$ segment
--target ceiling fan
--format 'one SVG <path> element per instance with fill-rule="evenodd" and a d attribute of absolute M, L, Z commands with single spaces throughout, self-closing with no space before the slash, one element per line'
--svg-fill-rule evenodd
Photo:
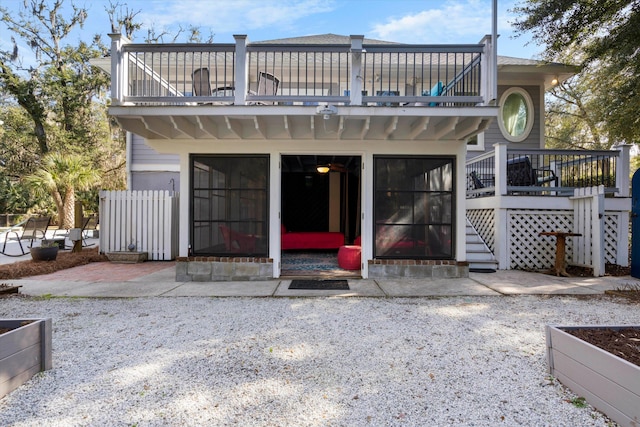
<path fill-rule="evenodd" d="M 317 172 L 322 173 L 322 174 L 327 173 L 331 171 L 341 172 L 345 173 L 349 171 L 344 167 L 344 165 L 337 163 L 327 163 L 329 164 L 318 165 L 316 168 Z"/>

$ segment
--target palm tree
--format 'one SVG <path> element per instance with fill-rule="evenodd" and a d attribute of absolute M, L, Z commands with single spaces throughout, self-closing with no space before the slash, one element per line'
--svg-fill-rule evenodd
<path fill-rule="evenodd" d="M 41 168 L 33 174 L 25 177 L 25 181 L 35 193 L 40 194 L 48 193 L 52 196 L 56 205 L 61 228 L 68 229 L 74 227 L 75 203 L 75 194 L 77 190 L 86 190 L 98 182 L 100 177 L 98 171 L 92 168 L 89 162 L 83 156 L 75 154 L 49 153 L 43 158 Z"/>

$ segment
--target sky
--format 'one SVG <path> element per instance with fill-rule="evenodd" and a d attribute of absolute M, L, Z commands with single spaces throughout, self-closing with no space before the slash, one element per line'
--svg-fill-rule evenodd
<path fill-rule="evenodd" d="M 212 34 L 216 43 L 233 43 L 233 34 L 247 34 L 249 42 L 318 34 L 363 35 L 367 38 L 405 43 L 426 44 L 455 44 L 478 43 L 484 35 L 491 34 L 491 0 L 446 0 L 442 1 L 420 0 L 111 0 L 127 6 L 132 11 L 139 12 L 135 18 L 144 26 L 135 42 L 142 42 L 148 26 L 153 26 L 157 32 L 165 30 L 174 35 L 179 27 L 199 26 L 204 36 Z M 518 0 L 498 0 L 498 55 L 535 59 L 543 49 L 531 42 L 531 36 L 526 34 L 516 38 L 512 24 L 516 16 L 512 11 Z M 73 44 L 79 40 L 90 41 L 95 34 L 100 34 L 104 43 L 109 43 L 110 23 L 105 8 L 109 4 L 109 0 L 74 0 L 74 4 L 88 8 L 88 19 L 83 29 L 73 33 L 67 43 Z M 0 48 L 10 49 L 10 34 L 0 24 Z M 0 4 L 12 11 L 18 11 L 23 0 L 0 0 Z M 71 5 L 71 0 L 65 0 L 65 5 Z M 20 51 L 25 53 L 30 49 L 24 48 Z"/>

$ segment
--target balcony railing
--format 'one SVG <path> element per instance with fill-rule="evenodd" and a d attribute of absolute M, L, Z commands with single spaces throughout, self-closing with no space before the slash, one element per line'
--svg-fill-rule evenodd
<path fill-rule="evenodd" d="M 466 164 L 467 186 L 467 198 L 483 197 L 500 195 L 521 196 L 572 196 L 574 189 L 604 185 L 606 194 L 628 197 L 629 191 L 629 145 L 617 146 L 610 150 L 583 150 L 545 150 L 513 149 L 504 144 L 497 144 L 495 150 L 468 160 Z"/>
<path fill-rule="evenodd" d="M 482 76 L 490 76 L 491 67 L 495 67 L 495 61 L 491 61 L 491 38 L 485 38 L 482 43 L 474 45 L 447 45 L 363 44 L 363 36 L 352 36 L 349 44 L 318 45 L 302 44 L 247 44 L 245 36 L 236 36 L 236 44 L 132 44 L 120 35 L 112 35 L 112 97 L 114 105 L 313 105 L 324 103 L 361 106 L 466 106 L 485 105 L 487 100 L 494 99 L 494 91 Z"/>

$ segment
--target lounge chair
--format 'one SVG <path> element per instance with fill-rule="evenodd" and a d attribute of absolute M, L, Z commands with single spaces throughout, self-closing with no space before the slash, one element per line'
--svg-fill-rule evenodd
<path fill-rule="evenodd" d="M 29 240 L 30 242 L 28 247 L 31 248 L 35 239 L 44 239 L 48 228 L 50 224 L 51 217 L 45 216 L 47 217 L 31 217 L 22 223 L 17 225 L 8 231 L 6 233 L 2 251 L 0 253 L 7 256 L 18 257 L 30 253 L 25 250 L 22 244 L 22 240 Z M 10 254 L 6 252 L 6 245 L 9 240 L 16 240 L 20 246 L 21 254 Z M 18 227 L 21 227 L 22 231 L 19 234 Z"/>

